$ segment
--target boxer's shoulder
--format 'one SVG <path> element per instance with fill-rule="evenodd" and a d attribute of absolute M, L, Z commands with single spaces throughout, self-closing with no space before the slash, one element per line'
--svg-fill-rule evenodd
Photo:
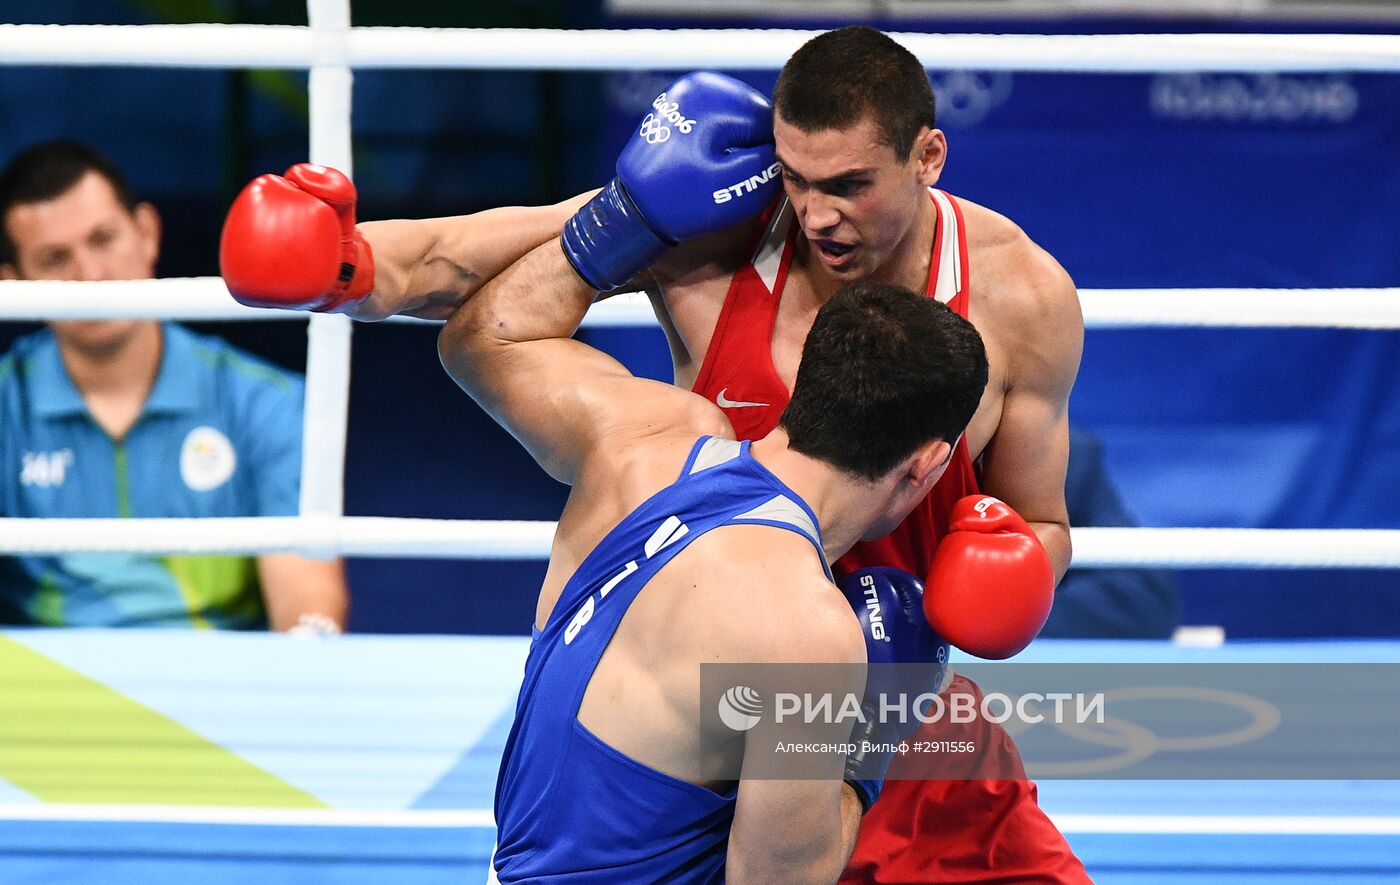
<path fill-rule="evenodd" d="M 1068 276 L 1056 260 L 1011 219 L 984 206 L 958 198 L 965 226 L 971 272 L 974 282 L 980 277 L 1016 288 L 1039 289 L 1047 288 L 1054 289 L 1070 284 Z"/>
<path fill-rule="evenodd" d="M 1075 286 L 1069 275 L 1054 257 L 1031 238 L 1021 227 L 1005 216 L 978 204 L 958 198 L 966 229 L 971 290 L 971 318 L 981 331 L 1000 339 L 1079 337 L 1083 332 Z"/>
<path fill-rule="evenodd" d="M 630 508 L 637 506 L 658 490 L 675 482 L 698 439 L 705 435 L 733 439 L 732 427 L 717 406 L 701 397 L 686 391 L 675 390 L 680 394 L 675 401 L 690 404 L 684 411 L 676 413 L 674 422 L 657 423 L 653 416 L 640 416 L 628 426 L 616 428 L 606 441 L 590 450 L 579 473 L 589 488 L 603 489 L 616 494 Z"/>
<path fill-rule="evenodd" d="M 718 644 L 731 652 L 735 662 L 804 662 L 851 663 L 865 660 L 862 635 L 846 601 L 829 580 L 810 541 L 796 533 L 766 525 L 732 525 L 713 530 L 694 543 L 676 562 L 685 570 L 681 579 L 697 593 L 694 599 Z"/>

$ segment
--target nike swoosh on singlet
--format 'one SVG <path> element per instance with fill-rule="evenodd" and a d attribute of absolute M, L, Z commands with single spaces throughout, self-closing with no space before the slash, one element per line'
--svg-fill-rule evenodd
<path fill-rule="evenodd" d="M 769 406 L 771 404 L 758 402 L 735 401 L 727 399 L 727 387 L 720 391 L 716 397 L 716 403 L 719 407 L 724 408 L 763 407 Z"/>

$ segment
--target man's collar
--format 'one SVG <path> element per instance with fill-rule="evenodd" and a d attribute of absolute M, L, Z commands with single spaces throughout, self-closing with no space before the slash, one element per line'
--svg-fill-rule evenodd
<path fill-rule="evenodd" d="M 198 407 L 198 386 L 194 335 L 178 325 L 162 323 L 162 355 L 155 382 L 142 409 L 142 414 L 158 413 L 175 414 L 192 411 Z M 35 352 L 29 359 L 25 368 L 31 378 L 35 414 L 45 418 L 62 418 L 88 414 L 87 404 L 66 370 L 56 338 L 50 329 L 46 331 Z"/>
<path fill-rule="evenodd" d="M 198 406 L 197 357 L 195 353 L 196 344 L 193 334 L 182 327 L 172 323 L 162 323 L 162 356 L 155 383 L 143 407 L 143 414 L 156 413 L 181 413 L 195 410 Z"/>
<path fill-rule="evenodd" d="M 24 362 L 21 368 L 29 380 L 29 386 L 33 399 L 32 407 L 36 415 L 43 418 L 63 418 L 87 414 L 87 407 L 64 365 L 57 339 L 50 328 L 38 333 L 38 341 L 34 351 Z"/>

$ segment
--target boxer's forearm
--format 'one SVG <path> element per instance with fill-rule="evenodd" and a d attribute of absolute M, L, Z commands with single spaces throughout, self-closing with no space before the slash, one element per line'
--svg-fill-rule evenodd
<path fill-rule="evenodd" d="M 839 803 L 839 832 L 804 816 L 808 809 L 796 813 L 796 817 L 779 815 L 761 821 L 762 834 L 757 838 L 732 831 L 724 880 L 732 885 L 830 885 L 838 881 L 853 852 L 863 813 L 861 802 L 849 784 L 841 784 Z"/>
<path fill-rule="evenodd" d="M 470 215 L 452 218 L 366 222 L 359 226 L 374 255 L 375 266 L 374 287 L 369 297 L 355 305 L 348 313 L 355 319 L 375 321 L 397 314 L 444 318 L 482 283 L 466 255 L 449 253 L 447 244 L 463 239 L 458 229 L 471 226 Z"/>
<path fill-rule="evenodd" d="M 462 352 L 478 352 L 551 339 L 570 339 L 595 299 L 596 292 L 578 276 L 561 249 L 558 239 L 554 238 L 537 247 L 486 284 L 452 314 L 441 336 L 452 340 Z"/>
<path fill-rule="evenodd" d="M 841 862 L 843 867 L 847 864 L 853 853 L 863 815 L 863 807 L 853 787 L 848 783 L 843 783 L 841 793 Z"/>
<path fill-rule="evenodd" d="M 540 246 L 482 288 L 451 316 L 438 338 L 438 350 L 443 367 L 474 400 L 524 445 L 539 464 L 556 480 L 572 486 L 587 455 L 604 445 L 615 444 L 639 424 L 665 426 L 694 412 L 694 396 L 654 382 L 634 378 L 621 362 L 571 337 L 594 299 L 594 290 L 577 275 L 556 238 Z"/>
<path fill-rule="evenodd" d="M 1068 569 L 1072 556 L 1072 546 L 1069 528 L 1067 524 L 1055 522 L 1028 522 L 1030 527 L 1043 546 L 1052 565 L 1055 581 L 1057 585 Z"/>
<path fill-rule="evenodd" d="M 539 349 L 539 342 L 571 339 L 596 294 L 572 269 L 557 238 L 541 245 L 497 276 L 452 314 L 439 336 L 438 349 L 444 368 L 479 404 L 509 428 L 515 423 L 508 413 L 509 401 L 526 393 L 517 389 L 521 379 L 533 372 L 559 371 L 566 361 L 565 355 Z M 544 388 L 533 391 L 536 396 L 547 393 L 553 384 L 544 384 Z"/>
<path fill-rule="evenodd" d="M 354 319 L 377 320 L 397 314 L 443 320 L 488 282 L 532 249 L 558 235 L 563 224 L 594 192 L 553 205 L 534 207 L 506 207 L 463 216 L 418 220 L 402 220 L 362 223 L 359 228 L 373 251 L 375 263 L 374 287 L 371 295 L 348 312 Z"/>

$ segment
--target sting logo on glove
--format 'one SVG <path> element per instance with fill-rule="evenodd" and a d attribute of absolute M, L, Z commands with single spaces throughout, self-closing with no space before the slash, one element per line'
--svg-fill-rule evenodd
<path fill-rule="evenodd" d="M 910 708 L 902 707 L 898 715 L 892 715 L 891 703 L 899 705 L 926 692 L 936 692 L 943 679 L 948 653 L 948 645 L 932 631 L 923 613 L 924 589 L 916 577 L 898 569 L 877 567 L 859 570 L 841 579 L 838 586 L 855 613 L 865 636 L 868 669 L 866 689 L 861 702 L 861 719 L 852 729 L 851 744 L 857 748 L 846 760 L 845 777 L 867 811 L 878 795 L 897 745 L 917 728 L 920 721 Z"/>
<path fill-rule="evenodd" d="M 867 611 L 866 620 L 871 638 L 878 641 L 888 642 L 889 638 L 881 614 L 882 605 L 874 577 L 870 574 L 862 574 L 859 580 L 865 600 L 865 607 Z"/>
<path fill-rule="evenodd" d="M 713 196 L 715 204 L 724 204 L 735 198 L 740 197 L 758 190 L 761 186 L 777 179 L 781 172 L 781 165 L 775 162 L 760 173 L 731 185 L 723 189 L 714 191 Z"/>

